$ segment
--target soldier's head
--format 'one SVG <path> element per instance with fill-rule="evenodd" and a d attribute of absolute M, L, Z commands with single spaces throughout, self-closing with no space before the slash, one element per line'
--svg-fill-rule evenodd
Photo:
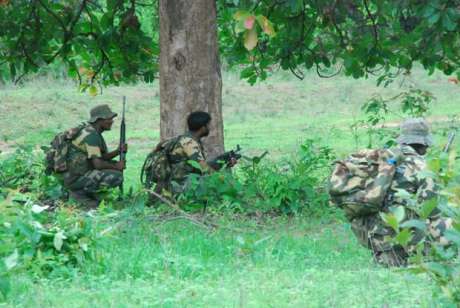
<path fill-rule="evenodd" d="M 205 137 L 209 135 L 209 125 L 211 121 L 211 117 L 209 113 L 201 111 L 195 111 L 197 112 L 192 112 L 187 118 L 188 129 L 193 133 L 200 137 Z"/>
<path fill-rule="evenodd" d="M 399 144 L 410 145 L 418 154 L 422 155 L 426 154 L 427 148 L 433 144 L 432 136 L 430 132 L 429 126 L 425 120 L 421 118 L 411 118 L 406 120 L 402 123 L 400 127 L 401 133 L 397 140 Z"/>
<path fill-rule="evenodd" d="M 101 104 L 103 105 L 98 105 L 91 109 L 89 123 L 90 123 L 99 128 L 103 131 L 112 129 L 111 128 L 113 123 L 113 119 L 117 116 L 117 114 L 111 111 L 110 107 L 106 104 Z"/>

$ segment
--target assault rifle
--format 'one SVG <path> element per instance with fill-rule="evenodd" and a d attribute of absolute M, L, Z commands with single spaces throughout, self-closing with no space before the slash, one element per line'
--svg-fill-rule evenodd
<path fill-rule="evenodd" d="M 456 135 L 454 131 L 451 131 L 448 136 L 448 140 L 446 144 L 443 149 L 443 152 L 449 152 L 449 150 L 454 140 Z"/>
<path fill-rule="evenodd" d="M 240 153 L 241 149 L 240 145 L 237 145 L 235 149 L 224 153 L 218 156 L 208 163 L 213 169 L 217 170 L 223 167 L 223 166 L 230 167 L 230 164 L 231 160 L 239 160 L 242 156 Z"/>
<path fill-rule="evenodd" d="M 123 103 L 122 116 L 120 130 L 120 134 L 119 147 L 120 151 L 119 158 L 120 161 L 126 161 L 126 152 L 124 149 L 124 147 L 126 143 L 126 133 L 125 114 L 126 98 L 127 97 L 123 96 Z M 122 196 L 124 192 L 123 181 L 122 182 L 119 187 L 120 192 L 120 196 Z"/>

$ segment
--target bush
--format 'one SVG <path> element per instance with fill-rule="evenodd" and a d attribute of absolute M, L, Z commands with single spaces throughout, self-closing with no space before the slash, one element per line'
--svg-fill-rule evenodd
<path fill-rule="evenodd" d="M 438 287 L 435 291 L 434 298 L 438 300 L 437 305 L 457 307 L 460 302 L 460 261 L 459 257 L 460 245 L 460 180 L 458 170 L 455 165 L 455 153 L 437 153 L 427 161 L 431 171 L 423 175 L 432 177 L 439 186 L 439 193 L 435 198 L 420 205 L 412 198 L 410 194 L 406 194 L 407 202 L 417 213 L 420 218 L 401 223 L 404 218 L 404 207 L 395 209 L 401 213 L 397 215 L 391 213 L 385 216 L 397 233 L 393 239 L 396 244 L 407 246 L 413 236 L 415 229 L 423 234 L 424 238 L 417 246 L 416 253 L 410 260 L 412 265 L 410 271 L 417 273 L 425 273 L 429 275 Z M 435 209 L 440 211 L 442 219 L 446 222 L 451 222 L 451 226 L 439 234 L 433 234 L 426 222 Z"/>
<path fill-rule="evenodd" d="M 50 199 L 54 200 L 62 197 L 63 193 L 62 188 L 57 179 L 53 177 L 45 176 L 44 172 L 45 168 L 43 161 L 42 151 L 38 152 L 34 151 L 30 148 L 18 148 L 16 152 L 0 160 L 0 194 L 4 194 L 10 189 L 19 190 L 22 192 L 33 192 L 36 198 L 41 200 Z"/>
<path fill-rule="evenodd" d="M 262 161 L 257 157 L 240 162 L 234 174 L 227 169 L 207 176 L 191 175 L 190 180 L 190 187 L 180 198 L 180 202 L 185 205 L 198 207 L 210 205 L 214 207 L 230 209 L 245 213 L 277 213 L 292 214 L 307 210 L 320 212 L 325 210 L 329 198 L 324 188 L 326 177 L 330 172 L 330 165 L 334 155 L 329 147 L 316 147 L 313 140 L 307 140 L 301 147 L 297 156 L 290 160 L 280 164 Z"/>
<path fill-rule="evenodd" d="M 69 274 L 75 269 L 83 265 L 86 259 L 96 259 L 96 254 L 95 246 L 96 234 L 93 227 L 93 219 L 77 212 L 71 208 L 58 208 L 53 212 L 48 210 L 54 209 L 55 202 L 62 192 L 61 187 L 56 179 L 44 175 L 44 167 L 41 156 L 30 149 L 19 149 L 13 154 L 0 161 L 0 261 L 0 295 L 7 296 L 9 289 L 9 278 L 11 274 L 26 271 L 30 272 L 37 277 L 48 276 L 58 272 L 62 275 Z"/>

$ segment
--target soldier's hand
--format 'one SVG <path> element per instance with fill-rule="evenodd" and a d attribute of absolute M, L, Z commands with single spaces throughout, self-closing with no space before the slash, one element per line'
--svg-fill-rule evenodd
<path fill-rule="evenodd" d="M 126 164 L 124 160 L 120 161 L 119 161 L 115 163 L 115 168 L 120 171 L 122 171 L 126 168 Z"/>
<path fill-rule="evenodd" d="M 237 159 L 233 157 L 231 157 L 228 162 L 228 164 L 227 162 L 228 167 L 232 167 L 236 165 L 237 163 Z"/>
<path fill-rule="evenodd" d="M 128 151 L 128 144 L 124 143 L 126 144 L 120 146 L 118 150 L 119 154 L 122 153 L 127 153 Z"/>

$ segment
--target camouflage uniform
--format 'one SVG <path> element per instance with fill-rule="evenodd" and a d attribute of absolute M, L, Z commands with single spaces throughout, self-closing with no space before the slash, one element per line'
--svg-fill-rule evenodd
<path fill-rule="evenodd" d="M 201 141 L 197 139 L 189 132 L 189 133 L 177 137 L 175 145 L 170 149 L 169 156 L 171 164 L 171 174 L 170 183 L 166 186 L 174 193 L 179 193 L 185 191 L 187 184 L 187 176 L 190 174 L 201 174 L 200 170 L 192 166 L 188 161 L 192 160 L 197 162 L 202 161 L 206 161 L 206 155 Z"/>
<path fill-rule="evenodd" d="M 407 145 L 416 143 L 431 146 L 431 135 L 429 135 L 427 126 L 424 121 L 417 119 L 412 119 L 405 122 L 402 126 L 402 136 L 397 140 L 401 143 L 400 150 L 403 155 L 402 161 L 398 165 L 393 180 L 386 198 L 382 212 L 389 212 L 391 207 L 404 206 L 407 220 L 418 218 L 416 212 L 408 207 L 407 201 L 396 194 L 400 190 L 404 190 L 416 197 L 418 205 L 435 196 L 436 192 L 436 186 L 432 179 L 421 176 L 421 172 L 426 168 L 426 164 L 425 159 L 414 150 L 411 146 Z M 383 221 L 379 213 L 373 214 L 363 217 L 356 218 L 351 221 L 352 229 L 361 244 L 373 251 L 376 261 L 384 265 L 391 266 L 398 266 L 406 264 L 408 255 L 413 252 L 417 244 L 424 240 L 428 245 L 430 240 L 434 240 L 441 243 L 446 242 L 442 237 L 443 230 L 449 228 L 452 222 L 448 219 L 443 218 L 439 216 L 439 212 L 434 211 L 431 216 L 426 222 L 432 239 L 425 239 L 424 233 L 418 230 L 413 230 L 413 237 L 411 242 L 408 247 L 403 248 L 390 242 L 390 240 L 395 234 L 394 230 Z M 414 127 L 419 129 L 417 134 L 413 135 Z"/>
<path fill-rule="evenodd" d="M 96 158 L 101 158 L 109 151 L 102 134 L 96 130 L 92 124 L 99 118 L 104 116 L 109 117 L 117 116 L 109 110 L 107 105 L 105 114 L 99 115 L 96 114 L 91 117 L 90 122 L 72 141 L 72 147 L 70 148 L 68 162 L 68 170 L 63 176 L 64 186 L 71 191 L 78 192 L 91 196 L 103 189 L 117 187 L 123 182 L 123 174 L 119 171 L 110 169 L 102 170 L 95 169 L 91 163 L 91 159 Z"/>
<path fill-rule="evenodd" d="M 107 146 L 101 134 L 90 124 L 72 141 L 72 147 L 69 154 L 69 171 L 64 174 L 64 185 L 71 190 L 83 190 L 89 193 L 94 193 L 103 188 L 107 188 L 116 187 L 120 185 L 123 179 L 122 172 L 115 170 L 95 170 L 90 160 L 94 158 L 100 158 L 107 153 Z"/>

